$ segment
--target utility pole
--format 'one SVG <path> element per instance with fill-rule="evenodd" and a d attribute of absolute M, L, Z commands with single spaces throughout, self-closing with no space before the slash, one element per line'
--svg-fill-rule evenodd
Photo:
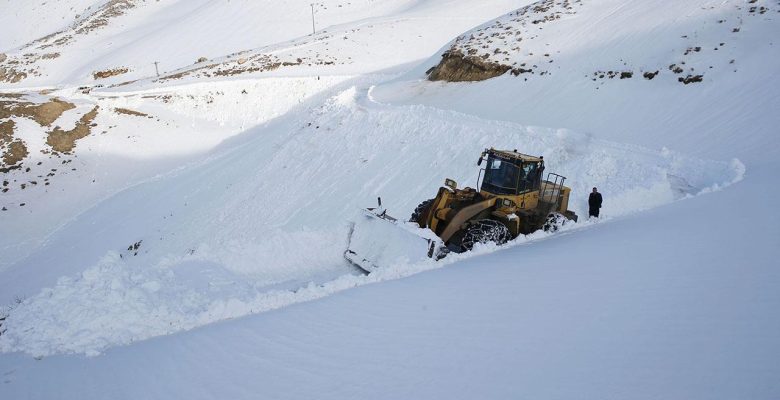
<path fill-rule="evenodd" d="M 160 62 L 155 61 L 154 63 L 157 77 L 161 76 L 160 75 L 159 73 L 158 64 Z"/>
<path fill-rule="evenodd" d="M 312 26 L 312 32 L 313 36 L 316 32 L 315 23 L 314 7 L 315 3 L 312 3 L 310 4 L 311 8 Z"/>

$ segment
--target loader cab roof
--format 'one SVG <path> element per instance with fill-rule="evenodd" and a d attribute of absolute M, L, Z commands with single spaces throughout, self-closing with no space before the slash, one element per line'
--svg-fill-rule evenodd
<path fill-rule="evenodd" d="M 505 159 L 509 161 L 513 161 L 518 160 L 524 162 L 543 162 L 543 157 L 538 157 L 520 153 L 516 150 L 499 150 L 491 148 L 485 151 L 487 155 L 493 155 L 498 158 Z"/>
<path fill-rule="evenodd" d="M 483 157 L 487 156 L 487 164 L 484 168 L 484 174 L 480 187 L 480 191 L 496 195 L 518 195 L 525 192 L 539 189 L 544 168 L 543 157 L 536 157 L 520 153 L 516 151 L 497 150 L 490 148 L 483 153 Z"/>

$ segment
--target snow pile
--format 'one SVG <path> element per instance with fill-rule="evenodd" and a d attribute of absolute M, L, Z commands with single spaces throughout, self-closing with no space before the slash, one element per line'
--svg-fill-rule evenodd
<path fill-rule="evenodd" d="M 402 265 L 368 278 L 358 276 L 342 259 L 348 230 L 347 222 L 361 206 L 371 206 L 381 194 L 391 215 L 405 218 L 419 202 L 433 195 L 446 176 L 456 179 L 462 186 L 473 185 L 478 173 L 473 161 L 484 147 L 508 148 L 545 156 L 548 171 L 562 173 L 574 192 L 570 206 L 584 218 L 589 187 L 598 186 L 605 195 L 605 217 L 616 217 L 727 186 L 743 178 L 744 167 L 739 161 L 719 162 L 690 158 L 667 149 L 653 150 L 606 141 L 568 130 L 533 127 L 485 119 L 425 106 L 395 106 L 371 101 L 369 85 L 360 84 L 335 93 L 324 103 L 257 129 L 265 132 L 192 168 L 138 186 L 107 201 L 51 237 L 46 249 L 24 263 L 27 284 L 36 281 L 35 273 L 55 261 L 60 275 L 68 274 L 53 287 L 31 297 L 11 311 L 0 337 L 2 352 L 23 351 L 38 355 L 71 352 L 94 354 L 114 346 L 327 295 L 358 284 L 412 274 L 441 264 Z M 77 258 L 70 254 L 75 242 L 92 243 Z M 111 230 L 119 222 L 121 231 Z"/>
<path fill-rule="evenodd" d="M 36 356 L 44 356 L 59 352 L 97 355 L 108 347 L 128 344 L 151 337 L 173 333 L 218 321 L 270 310 L 298 302 L 315 299 L 356 285 L 361 278 L 346 276 L 323 285 L 310 284 L 294 290 L 274 290 L 259 292 L 249 284 L 236 282 L 233 276 L 221 276 L 225 271 L 197 261 L 181 262 L 172 269 L 164 262 L 154 267 L 127 268 L 117 253 L 110 253 L 95 266 L 86 270 L 78 277 L 60 279 L 54 288 L 45 290 L 29 303 L 22 303 L 12 310 L 13 319 L 6 324 L 7 332 L 0 336 L 2 352 L 22 350 Z M 180 276 L 181 271 L 200 281 L 194 282 Z M 54 319 L 50 319 L 52 307 L 60 308 Z"/>

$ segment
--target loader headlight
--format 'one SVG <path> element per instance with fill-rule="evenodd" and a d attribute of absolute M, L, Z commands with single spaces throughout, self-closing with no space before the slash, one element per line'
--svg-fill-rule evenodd
<path fill-rule="evenodd" d="M 515 202 L 509 199 L 505 198 L 502 201 L 502 206 L 506 208 L 511 208 L 516 206 Z"/>
<path fill-rule="evenodd" d="M 453 190 L 455 190 L 457 186 L 457 182 L 451 179 L 446 179 L 445 182 L 445 186 Z"/>

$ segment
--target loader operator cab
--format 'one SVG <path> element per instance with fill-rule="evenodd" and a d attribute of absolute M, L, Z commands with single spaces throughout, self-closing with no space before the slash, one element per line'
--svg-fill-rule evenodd
<path fill-rule="evenodd" d="M 510 152 L 491 149 L 484 151 L 478 162 L 478 166 L 485 160 L 484 174 L 480 190 L 486 192 L 498 195 L 518 195 L 528 191 L 538 190 L 540 188 L 542 173 L 544 169 L 543 158 L 530 156 L 514 151 Z"/>

